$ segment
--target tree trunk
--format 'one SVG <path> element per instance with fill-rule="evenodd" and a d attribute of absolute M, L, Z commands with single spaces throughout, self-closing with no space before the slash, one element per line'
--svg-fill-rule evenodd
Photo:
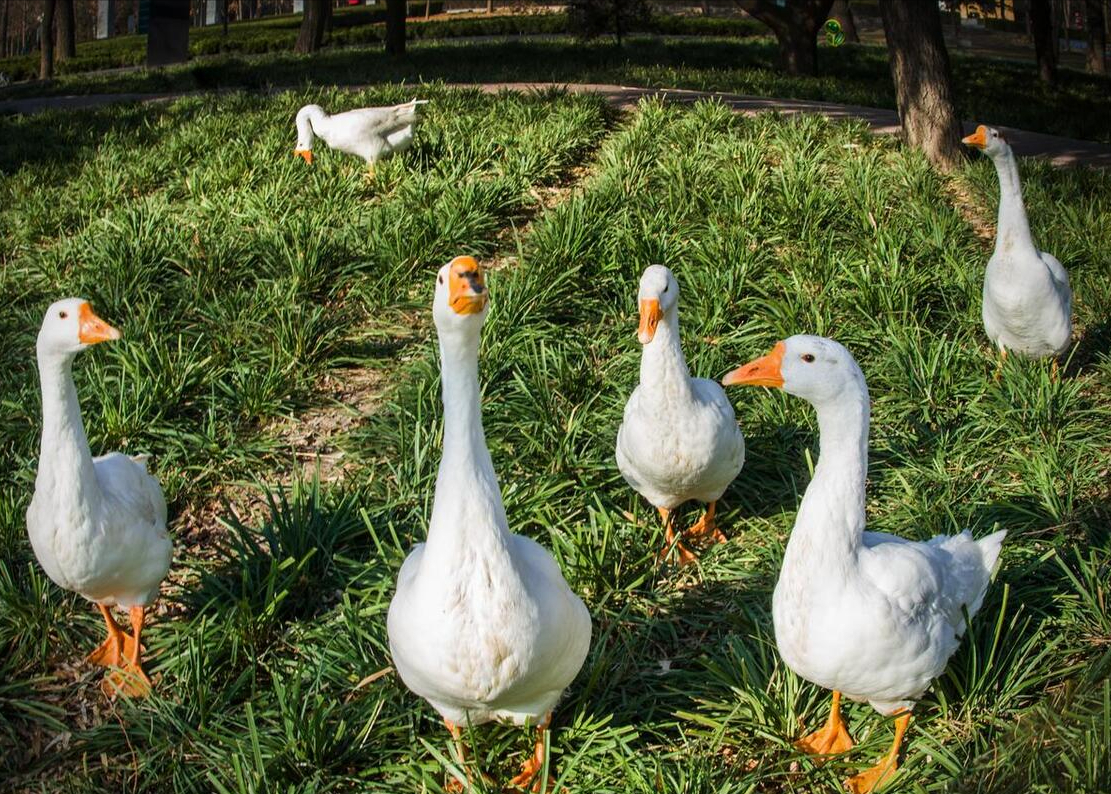
<path fill-rule="evenodd" d="M 0 57 L 7 57 L 9 49 L 8 44 L 10 0 L 3 0 L 2 13 L 0 17 Z"/>
<path fill-rule="evenodd" d="M 1048 85 L 1055 85 L 1056 81 L 1057 63 L 1053 40 L 1053 24 L 1051 0 L 1030 0 L 1029 15 L 1034 41 L 1039 77 L 1042 82 Z"/>
<path fill-rule="evenodd" d="M 386 29 L 385 50 L 386 54 L 398 57 L 404 56 L 406 43 L 405 30 L 407 7 L 406 0 L 386 0 Z"/>
<path fill-rule="evenodd" d="M 305 54 L 317 51 L 322 46 L 329 0 L 305 0 L 303 17 L 295 47 L 295 52 Z"/>
<path fill-rule="evenodd" d="M 55 53 L 57 61 L 63 61 L 76 56 L 76 47 L 75 32 L 76 24 L 75 17 L 74 0 L 57 0 Z"/>
<path fill-rule="evenodd" d="M 493 0 L 487 0 L 486 7 L 486 14 L 492 14 L 494 9 L 494 4 Z"/>
<path fill-rule="evenodd" d="M 852 10 L 849 4 L 848 0 L 834 0 L 830 13 L 830 17 L 836 19 L 840 24 L 847 43 L 859 43 L 860 41 Z"/>
<path fill-rule="evenodd" d="M 54 37 L 53 30 L 56 0 L 43 0 L 43 11 L 41 24 L 40 45 L 40 80 L 52 79 L 54 70 Z"/>
<path fill-rule="evenodd" d="M 228 29 L 229 21 L 228 17 L 229 5 L 229 0 L 223 0 L 223 15 L 222 19 L 223 29 L 223 36 L 225 39 L 228 35 Z"/>
<path fill-rule="evenodd" d="M 183 62 L 188 59 L 189 52 L 190 0 L 150 0 L 147 33 L 147 66 L 160 66 Z"/>
<path fill-rule="evenodd" d="M 829 15 L 833 0 L 794 0 L 781 6 L 774 0 L 742 0 L 742 7 L 752 16 L 767 25 L 776 36 L 779 47 L 781 67 L 791 75 L 803 74 L 812 75 L 817 73 L 817 33 Z"/>
<path fill-rule="evenodd" d="M 430 10 L 431 0 L 425 0 L 425 4 L 424 19 L 427 20 L 430 18 Z"/>
<path fill-rule="evenodd" d="M 1088 35 L 1086 65 L 1088 73 L 1103 75 L 1107 74 L 1107 69 L 1105 57 L 1106 40 L 1105 35 L 1105 22 L 1102 0 L 1086 0 L 1086 25 Z"/>
<path fill-rule="evenodd" d="M 960 123 L 953 101 L 950 66 L 944 41 L 940 13 L 936 0 L 878 0 L 887 42 L 889 64 L 896 91 L 899 115 L 906 143 L 924 152 L 937 169 L 950 171 L 961 162 Z"/>

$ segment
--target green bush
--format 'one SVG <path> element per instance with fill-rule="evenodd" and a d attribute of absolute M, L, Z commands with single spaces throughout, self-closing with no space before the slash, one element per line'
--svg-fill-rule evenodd
<path fill-rule="evenodd" d="M 413 0 L 409 5 L 410 22 L 406 27 L 407 39 L 414 40 L 479 36 L 556 35 L 569 33 L 568 18 L 563 14 L 504 15 L 423 20 L 424 0 Z M 300 16 L 288 15 L 230 25 L 226 37 L 221 26 L 193 28 L 190 32 L 190 52 L 193 57 L 214 56 L 222 53 L 249 55 L 292 51 L 299 30 Z M 145 37 L 134 35 L 82 43 L 78 47 L 78 57 L 56 63 L 56 74 L 63 75 L 141 65 L 146 61 Z M 759 35 L 766 30 L 761 24 L 749 19 L 688 16 L 654 16 L 646 22 L 634 27 L 631 32 L 677 35 L 740 37 Z M 332 46 L 353 46 L 379 43 L 384 40 L 384 9 L 363 7 L 336 11 L 326 43 Z M 13 81 L 34 80 L 38 75 L 39 55 L 33 54 L 0 60 L 0 70 Z M 432 14 L 442 12 L 443 2 L 431 3 Z"/>

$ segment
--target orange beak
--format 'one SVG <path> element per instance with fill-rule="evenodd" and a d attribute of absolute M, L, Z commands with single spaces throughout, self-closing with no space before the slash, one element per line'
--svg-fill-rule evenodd
<path fill-rule="evenodd" d="M 480 313 L 487 305 L 488 295 L 485 285 L 482 269 L 474 258 L 469 256 L 459 256 L 452 260 L 449 267 L 449 305 L 457 314 L 467 315 Z"/>
<path fill-rule="evenodd" d="M 295 157 L 300 156 L 307 164 L 311 165 L 313 162 L 313 154 L 311 150 L 295 149 L 294 154 Z"/>
<path fill-rule="evenodd" d="M 728 373 L 722 380 L 722 384 L 726 386 L 735 385 L 761 386 L 780 388 L 784 385 L 781 369 L 782 362 L 785 352 L 785 342 L 779 341 L 770 353 Z"/>
<path fill-rule="evenodd" d="M 90 304 L 86 302 L 80 305 L 79 314 L 79 341 L 83 344 L 90 345 L 106 341 L 118 340 L 121 336 L 120 331 L 109 325 L 94 313 Z"/>
<path fill-rule="evenodd" d="M 643 299 L 639 301 L 639 323 L 637 335 L 641 345 L 650 343 L 653 339 L 659 322 L 662 317 L 662 312 L 658 299 Z"/>
<path fill-rule="evenodd" d="M 963 138 L 962 143 L 982 150 L 987 144 L 987 128 L 983 125 L 979 125 L 972 134 Z"/>

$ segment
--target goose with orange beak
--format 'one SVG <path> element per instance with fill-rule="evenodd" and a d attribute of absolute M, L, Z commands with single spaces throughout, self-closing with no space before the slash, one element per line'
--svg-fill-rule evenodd
<path fill-rule="evenodd" d="M 873 791 L 895 775 L 901 741 L 910 723 L 910 711 L 955 652 L 969 616 L 978 612 L 998 558 L 1005 531 L 974 540 L 968 531 L 917 543 L 889 534 L 865 531 L 865 491 L 870 407 L 865 377 L 849 351 L 832 339 L 801 335 L 779 342 L 770 353 L 726 374 L 722 384 L 778 388 L 808 401 L 816 408 L 820 434 L 820 456 L 796 516 L 773 597 L 773 620 L 777 647 L 786 665 L 799 676 L 833 692 L 832 710 L 824 727 L 795 742 L 798 749 L 817 755 L 841 753 L 854 747 L 840 712 L 841 696 L 868 703 L 883 715 L 896 715 L 894 741 L 887 755 L 876 765 L 845 781 L 853 794 Z"/>
<path fill-rule="evenodd" d="M 511 532 L 483 431 L 478 363 L 480 335 L 488 310 L 488 296 L 481 268 L 473 258 L 462 255 L 443 267 L 437 275 L 433 308 L 440 349 L 444 414 L 443 448 L 426 542 L 415 547 L 403 563 L 388 614 L 387 629 L 394 665 L 406 686 L 433 706 L 453 736 L 461 762 L 465 759 L 461 730 L 493 720 L 538 728 L 536 743 L 511 785 L 539 791 L 546 752 L 545 738 L 555 704 L 585 662 L 591 635 L 591 618 L 584 604 L 569 588 L 550 552 L 531 539 Z M 464 781 L 452 779 L 448 787 L 457 791 Z"/>
<path fill-rule="evenodd" d="M 671 270 L 661 265 L 652 265 L 643 272 L 638 293 L 639 321 L 637 337 L 642 346 L 640 381 L 627 402 L 616 443 L 616 462 L 626 482 L 658 509 L 665 528 L 664 556 L 674 547 L 682 565 L 697 559 L 682 539 L 710 538 L 719 543 L 727 540 L 715 523 L 716 503 L 741 470 L 745 454 L 744 440 L 730 401 L 716 381 L 691 377 L 681 348 L 678 312 L 679 287 Z M 707 511 L 699 521 L 684 533 L 674 531 L 672 510 L 691 499 L 707 503 Z"/>
<path fill-rule="evenodd" d="M 1068 273 L 1058 259 L 1035 247 L 1022 197 L 1018 165 L 1012 149 L 998 130 L 980 124 L 974 133 L 963 139 L 964 143 L 983 152 L 992 159 L 998 175 L 1000 194 L 995 248 L 986 268 L 983 287 L 982 318 L 986 335 L 1000 351 L 1000 368 L 1009 350 L 1027 357 L 1057 357 L 1070 347 L 1072 337 L 1071 302 L 1072 295 Z M 1056 374 L 1056 358 L 1052 370 Z"/>
<path fill-rule="evenodd" d="M 415 124 L 420 120 L 420 107 L 428 101 L 415 99 L 397 106 L 365 108 L 329 115 L 318 105 L 308 105 L 299 110 L 295 121 L 298 137 L 294 155 L 301 158 L 310 166 L 313 162 L 313 145 L 316 138 L 323 140 L 330 148 L 364 158 L 372 174 L 376 162 L 384 157 L 405 151 L 412 145 Z"/>
<path fill-rule="evenodd" d="M 37 357 L 42 389 L 43 428 L 34 495 L 26 514 L 29 537 L 36 557 L 52 582 L 95 603 L 106 623 L 107 639 L 87 657 L 90 662 L 111 668 L 101 687 L 109 695 L 146 696 L 152 683 L 143 668 L 141 637 L 146 607 L 155 600 L 171 563 L 172 543 L 167 531 L 167 507 L 158 481 L 148 473 L 145 456 L 130 456 L 116 452 L 93 458 L 89 448 L 72 375 L 72 363 L 77 354 L 95 344 L 120 339 L 120 332 L 100 319 L 84 299 L 67 299 L 52 304 L 46 314 L 37 340 Z M 129 610 L 132 633 L 124 632 L 112 615 L 113 606 Z"/>

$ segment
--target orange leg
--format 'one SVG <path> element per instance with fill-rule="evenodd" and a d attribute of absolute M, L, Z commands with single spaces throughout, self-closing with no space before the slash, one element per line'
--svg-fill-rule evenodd
<path fill-rule="evenodd" d="M 1056 383 L 1059 381 L 1059 362 L 1055 357 L 1052 362 L 1051 369 L 1050 378 L 1051 382 Z"/>
<path fill-rule="evenodd" d="M 463 767 L 468 781 L 465 785 L 450 775 L 443 789 L 448 792 L 460 792 L 473 787 L 473 780 L 471 768 L 466 762 L 467 756 L 467 751 L 462 739 L 462 727 L 444 719 L 444 723 L 453 738 L 460 763 Z M 483 773 L 482 778 L 488 785 L 492 785 L 493 780 Z"/>
<path fill-rule="evenodd" d="M 680 565 L 687 565 L 697 560 L 696 555 L 682 543 L 681 536 L 674 531 L 671 511 L 667 508 L 658 508 L 660 515 L 665 527 L 665 546 L 658 556 L 661 561 L 666 559 L 673 546 L 678 552 Z"/>
<path fill-rule="evenodd" d="M 120 667 L 126 655 L 130 654 L 134 645 L 134 638 L 122 630 L 113 617 L 110 608 L 102 604 L 96 604 L 105 621 L 108 635 L 104 641 L 86 657 L 87 662 L 106 667 Z"/>
<path fill-rule="evenodd" d="M 884 784 L 895 772 L 898 767 L 898 754 L 903 738 L 911 720 L 910 712 L 903 711 L 896 720 L 894 740 L 890 749 L 883 759 L 875 766 L 846 780 L 845 785 L 851 794 L 869 794 Z"/>
<path fill-rule="evenodd" d="M 812 755 L 819 755 L 836 754 L 846 752 L 854 746 L 853 740 L 848 733 L 841 716 L 840 707 L 841 693 L 834 690 L 831 706 L 830 715 L 824 727 L 796 741 L 794 745 L 797 749 Z"/>
<path fill-rule="evenodd" d="M 709 503 L 706 512 L 698 522 L 687 529 L 683 534 L 688 539 L 694 541 L 702 540 L 708 534 L 715 543 L 725 543 L 729 539 L 717 528 L 715 520 L 716 501 Z"/>
<path fill-rule="evenodd" d="M 460 763 L 466 771 L 469 788 L 470 782 L 470 769 L 465 765 L 466 749 L 462 741 L 462 731 L 460 727 L 449 721 L 445 718 L 444 723 L 451 735 L 455 744 Z M 443 789 L 448 792 L 460 792 L 464 790 L 464 786 L 459 780 L 450 775 Z"/>
<path fill-rule="evenodd" d="M 126 648 L 124 655 L 102 683 L 102 690 L 109 696 L 120 694 L 126 697 L 136 697 L 141 698 L 149 696 L 152 684 L 142 667 L 141 656 L 141 636 L 146 611 L 143 606 L 130 607 L 130 616 L 133 640 L 131 645 Z"/>
<path fill-rule="evenodd" d="M 994 379 L 997 383 L 1001 378 L 1003 372 L 1003 368 L 1007 359 L 1008 353 L 1006 349 L 1001 347 L 999 351 L 999 355 L 997 363 L 997 367 L 994 375 Z"/>
<path fill-rule="evenodd" d="M 510 786 L 538 793 L 544 790 L 544 781 L 541 777 L 545 756 L 544 734 L 550 724 L 552 714 L 550 712 L 537 726 L 538 734 L 533 754 L 523 763 L 521 772 L 509 782 Z M 549 777 L 547 783 L 547 792 L 554 792 L 555 788 L 554 778 Z"/>

